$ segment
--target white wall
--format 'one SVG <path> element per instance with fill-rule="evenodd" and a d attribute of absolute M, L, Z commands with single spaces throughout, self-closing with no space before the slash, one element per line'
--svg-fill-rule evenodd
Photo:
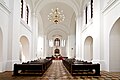
<path fill-rule="evenodd" d="M 105 68 L 104 69 L 108 71 L 110 71 L 109 66 L 109 52 L 110 54 L 109 49 L 109 37 L 111 29 L 113 25 L 120 16 L 120 14 L 117 12 L 120 12 L 120 8 L 119 10 L 120 6 L 120 1 L 119 0 L 113 3 L 115 4 L 111 6 L 106 6 L 108 7 L 103 10 L 104 18 L 104 31 L 103 29 L 104 33 L 104 46 L 103 44 L 104 48 L 104 53 L 103 57 L 104 55 L 105 64 Z"/>
<path fill-rule="evenodd" d="M 75 49 L 76 54 L 75 52 L 75 58 L 78 60 L 82 59 L 81 58 L 81 19 L 80 15 L 76 15 L 76 41 L 75 46 L 76 44 L 76 51 Z"/>
<path fill-rule="evenodd" d="M 5 53 L 1 55 L 2 63 L 0 60 L 0 72 L 6 71 L 10 71 L 13 70 L 13 65 L 14 63 L 18 63 L 20 62 L 19 57 L 19 45 L 20 37 L 23 36 L 23 35 L 28 37 L 30 44 L 29 49 L 30 47 L 29 52 L 30 52 L 29 59 L 30 60 L 32 56 L 31 57 L 31 53 L 33 49 L 33 47 L 31 50 L 32 38 L 32 28 L 26 24 L 25 24 L 23 20 L 21 20 L 20 15 L 20 0 L 19 1 L 17 0 L 13 0 L 9 2 L 9 0 L 5 0 L 5 2 L 1 2 L 0 0 L 0 18 L 1 16 L 0 22 L 0 26 L 2 33 L 3 38 L 2 41 L 3 39 L 2 45 L 3 43 L 3 48 L 2 53 Z M 34 22 L 33 24 L 35 24 Z"/>
<path fill-rule="evenodd" d="M 7 50 L 6 50 L 8 47 L 8 43 L 7 45 L 8 41 L 8 26 L 9 16 L 10 10 L 5 3 L 0 2 L 0 28 L 2 32 L 2 38 L 3 36 L 2 41 L 3 41 L 2 44 L 3 45 L 2 48 L 2 54 L 1 52 L 2 56 L 1 54 L 2 60 L 2 62 L 0 64 L 0 72 L 2 72 L 6 70 L 7 58 Z M 3 53 L 4 53 L 4 54 L 3 55 Z"/>
<path fill-rule="evenodd" d="M 83 26 L 82 24 L 82 29 L 81 34 L 82 32 L 81 40 L 82 38 L 82 45 L 81 43 L 82 49 L 82 58 L 84 61 L 84 42 L 86 38 L 86 37 L 90 36 L 93 37 L 93 62 L 99 62 L 101 65 L 101 69 L 104 70 L 110 71 L 109 59 L 110 61 L 111 59 L 110 55 L 109 48 L 109 39 L 110 31 L 113 25 L 118 18 L 119 18 L 120 14 L 117 12 L 120 12 L 120 1 L 118 0 L 105 1 L 101 0 L 102 1 L 96 0 L 94 0 L 93 16 L 93 19 L 90 20 L 87 25 L 84 25 L 82 21 Z M 88 2 L 83 2 L 85 3 L 83 7 L 83 11 L 84 11 L 84 9 L 87 4 L 86 3 Z M 83 12 L 82 14 L 82 20 L 84 19 L 83 16 Z M 114 58 L 113 56 L 112 58 Z"/>
<path fill-rule="evenodd" d="M 83 25 L 81 33 L 82 33 L 81 40 L 82 38 L 82 59 L 84 59 L 84 48 L 85 44 L 84 46 L 85 39 L 89 36 L 91 36 L 93 39 L 93 62 L 99 62 L 100 60 L 100 1 L 96 0 L 98 1 L 94 1 L 93 6 L 94 4 L 93 9 L 93 18 L 87 22 L 89 23 L 85 25 Z M 82 18 L 83 20 L 83 17 Z"/>
<path fill-rule="evenodd" d="M 109 44 L 110 48 L 109 46 L 110 50 L 109 57 L 109 63 L 110 61 L 109 66 L 109 70 L 113 72 L 120 72 L 120 52 L 119 54 L 120 50 L 120 17 L 115 23 L 112 28 L 110 34 L 110 46 Z"/>
<path fill-rule="evenodd" d="M 20 63 L 20 53 L 19 55 L 20 47 L 19 45 L 20 39 L 21 36 L 26 36 L 28 39 L 30 45 L 29 46 L 29 52 L 28 50 L 29 54 L 29 59 L 27 60 L 31 60 L 31 56 L 32 48 L 31 50 L 32 38 L 32 28 L 25 23 L 20 17 L 20 0 L 19 1 L 15 0 L 11 1 L 10 0 L 9 4 L 11 12 L 9 16 L 9 29 L 8 33 L 9 31 L 8 36 L 8 50 L 7 61 L 7 65 L 5 66 L 7 71 L 9 71 L 13 70 L 14 63 Z"/>
<path fill-rule="evenodd" d="M 0 29 L 0 66 L 1 64 L 0 68 L 0 72 L 2 72 L 2 68 L 3 56 L 3 36 L 1 28 Z"/>
<path fill-rule="evenodd" d="M 76 16 L 74 12 L 73 15 L 71 19 L 70 28 L 70 34 L 69 37 L 70 37 L 69 41 L 70 39 L 69 44 L 69 51 L 70 49 L 69 53 L 70 57 L 69 55 L 70 58 L 74 58 L 76 51 L 76 19 L 75 21 Z"/>
<path fill-rule="evenodd" d="M 25 25 L 25 24 L 22 20 L 20 26 L 21 28 L 20 29 L 19 38 L 18 36 L 20 42 L 20 37 L 24 36 L 28 39 L 29 47 L 29 54 L 28 52 L 29 56 L 29 60 L 28 58 L 29 61 L 32 57 L 32 49 L 31 51 L 32 45 L 32 32 L 29 28 L 29 26 Z"/>
<path fill-rule="evenodd" d="M 21 32 L 20 29 L 20 1 L 12 0 L 14 1 L 10 1 L 9 3 L 10 7 L 9 7 L 11 11 L 10 15 L 9 16 L 9 28 L 8 39 L 9 37 L 8 42 L 8 52 L 7 61 L 6 70 L 9 71 L 13 70 L 13 67 L 14 63 L 19 63 L 20 62 L 19 57 L 19 33 Z"/>

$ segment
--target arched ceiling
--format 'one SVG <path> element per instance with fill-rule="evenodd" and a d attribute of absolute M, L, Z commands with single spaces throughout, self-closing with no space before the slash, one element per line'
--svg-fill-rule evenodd
<path fill-rule="evenodd" d="M 58 9 L 63 10 L 63 14 L 65 15 L 65 20 L 63 22 L 59 23 L 68 27 L 70 26 L 71 19 L 74 12 L 73 9 L 64 3 L 59 2 L 56 2 L 48 4 L 43 8 L 41 9 L 40 14 L 41 16 L 42 14 L 41 18 L 42 17 L 43 24 L 45 28 L 50 26 L 51 25 L 55 23 L 49 21 L 48 18 L 48 14 L 51 13 L 51 9 L 60 8 Z M 47 24 L 46 25 L 46 23 L 47 23 Z M 57 25 L 56 24 L 56 26 L 57 26 Z"/>
<path fill-rule="evenodd" d="M 72 31 L 71 27 L 72 26 L 73 26 L 72 28 L 75 28 L 75 24 L 74 27 L 72 24 L 71 26 L 72 22 L 74 25 L 75 23 L 76 16 L 80 15 L 79 14 L 80 5 L 82 2 L 82 0 L 31 0 L 33 4 L 34 8 L 33 6 L 33 12 L 35 12 L 37 14 L 38 18 L 38 20 L 43 20 L 42 21 L 43 22 L 38 24 L 42 24 L 43 29 L 44 31 L 48 30 L 49 31 L 48 27 L 49 28 L 50 26 L 53 30 L 57 30 L 52 32 L 55 32 L 60 30 L 59 26 L 63 25 L 61 26 L 66 27 L 63 29 L 67 29 L 63 31 L 67 31 L 64 33 L 69 33 L 68 31 L 71 29 Z M 59 24 L 56 24 L 56 25 L 48 20 L 48 15 L 51 11 L 51 9 L 55 9 L 56 8 L 60 8 L 58 9 L 63 10 L 63 14 L 65 15 L 65 20 Z M 52 27 L 53 24 L 53 27 L 55 27 L 55 26 L 59 28 L 53 28 Z M 48 32 L 47 32 L 45 33 L 50 33 Z M 72 16 L 75 15 L 74 17 Z M 38 26 L 41 27 L 40 25 Z M 40 22 L 42 22 L 40 21 L 38 21 Z M 72 29 L 74 30 L 76 29 Z"/>

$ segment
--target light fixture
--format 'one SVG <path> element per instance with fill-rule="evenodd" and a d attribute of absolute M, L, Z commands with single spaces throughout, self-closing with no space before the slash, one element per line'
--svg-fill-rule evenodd
<path fill-rule="evenodd" d="M 65 17 L 63 13 L 63 10 L 59 11 L 59 8 L 55 8 L 57 9 L 51 9 L 52 12 L 48 14 L 48 20 L 53 22 L 53 23 L 57 24 L 63 21 L 64 21 Z"/>

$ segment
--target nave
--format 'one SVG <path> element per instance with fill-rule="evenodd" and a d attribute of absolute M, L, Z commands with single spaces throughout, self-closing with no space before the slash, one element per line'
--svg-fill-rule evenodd
<path fill-rule="evenodd" d="M 53 60 L 51 65 L 48 69 L 43 75 L 44 76 L 13 76 L 13 72 L 6 72 L 0 73 L 0 80 L 120 80 L 120 73 L 111 73 L 113 72 L 109 73 L 111 72 L 101 71 L 101 76 L 73 76 L 69 73 L 65 67 L 62 62 L 62 60 Z"/>

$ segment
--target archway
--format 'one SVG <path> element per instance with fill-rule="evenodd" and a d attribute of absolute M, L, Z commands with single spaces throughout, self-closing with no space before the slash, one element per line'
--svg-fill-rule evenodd
<path fill-rule="evenodd" d="M 60 46 L 60 39 L 58 38 L 57 37 L 54 41 L 54 46 Z"/>
<path fill-rule="evenodd" d="M 55 49 L 54 52 L 55 54 L 59 54 L 60 52 L 60 50 L 59 49 Z"/>
<path fill-rule="evenodd" d="M 90 36 L 88 36 L 85 41 L 84 46 L 84 58 L 85 60 L 92 61 L 93 59 L 93 38 Z"/>
<path fill-rule="evenodd" d="M 109 70 L 115 72 L 113 71 L 118 72 L 120 72 L 120 17 L 115 23 L 112 28 L 110 32 L 110 42 L 109 49 L 110 53 L 109 54 Z"/>
<path fill-rule="evenodd" d="M 29 42 L 27 37 L 23 36 L 20 38 L 20 60 L 23 62 L 28 60 L 29 58 Z"/>
<path fill-rule="evenodd" d="M 58 59 L 60 56 L 61 58 L 60 49 L 55 49 L 54 51 L 54 55 L 55 59 Z"/>
<path fill-rule="evenodd" d="M 2 72 L 2 67 L 3 55 L 3 36 L 1 28 L 0 29 L 0 72 Z"/>

